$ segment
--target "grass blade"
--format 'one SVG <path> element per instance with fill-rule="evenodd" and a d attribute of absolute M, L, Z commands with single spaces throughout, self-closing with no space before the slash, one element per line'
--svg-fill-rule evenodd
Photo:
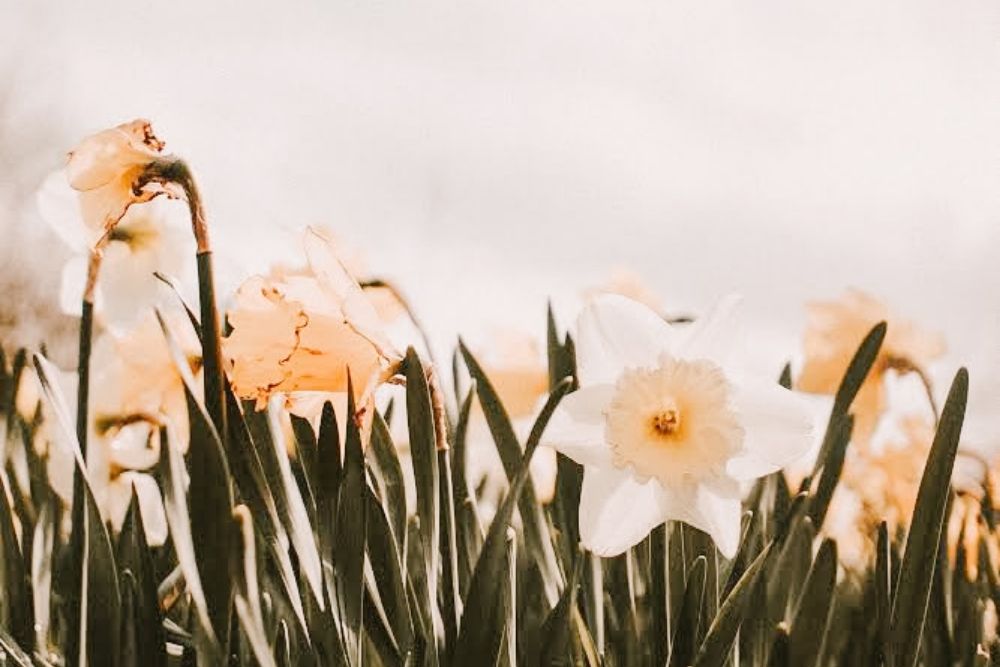
<path fill-rule="evenodd" d="M 968 373 L 963 367 L 958 372 L 951 386 L 920 484 L 910 529 L 904 553 L 892 610 L 891 637 L 895 667 L 913 667 L 917 662 L 921 637 L 925 620 L 948 498 L 951 478 L 965 414 L 968 392 Z"/>

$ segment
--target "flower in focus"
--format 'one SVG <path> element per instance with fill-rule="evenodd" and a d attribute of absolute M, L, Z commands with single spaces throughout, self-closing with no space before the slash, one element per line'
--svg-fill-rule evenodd
<path fill-rule="evenodd" d="M 887 333 L 878 356 L 854 401 L 852 411 L 855 416 L 854 436 L 859 442 L 868 442 L 886 405 L 886 394 L 883 380 L 887 371 L 893 369 L 903 372 L 924 368 L 926 364 L 943 354 L 945 348 L 942 336 L 921 331 L 910 322 L 893 317 L 886 306 L 871 296 L 859 290 L 850 290 L 838 301 L 812 303 L 808 305 L 808 324 L 804 339 L 804 365 L 796 383 L 798 389 L 814 393 L 831 394 L 835 393 L 860 342 L 877 323 L 884 320 L 888 323 Z"/>
<path fill-rule="evenodd" d="M 79 204 L 88 237 L 92 246 L 115 226 L 133 204 L 146 202 L 162 194 L 175 195 L 162 184 L 155 182 L 143 183 L 141 177 L 150 164 L 160 158 L 165 144 L 154 135 L 149 120 L 138 119 L 97 133 L 86 138 L 69 153 L 66 168 L 66 177 L 71 187 L 80 193 Z"/>
<path fill-rule="evenodd" d="M 272 395 L 300 392 L 344 392 L 347 388 L 348 369 L 355 385 L 369 393 L 379 381 L 393 372 L 401 357 L 385 334 L 375 307 L 338 259 L 328 241 L 310 229 L 304 237 L 309 270 L 296 274 L 282 273 L 249 278 L 237 291 L 234 306 L 227 315 L 233 331 L 224 341 L 224 352 L 230 364 L 230 375 L 234 389 L 241 398 L 255 400 L 260 410 Z"/>
<path fill-rule="evenodd" d="M 160 199 L 129 208 L 104 241 L 102 265 L 98 278 L 95 308 L 106 325 L 122 330 L 133 327 L 149 306 L 156 303 L 164 288 L 155 276 L 156 272 L 180 278 L 181 285 L 188 283 L 194 269 L 192 246 L 187 207 L 183 202 Z M 63 174 L 57 171 L 46 180 L 36 196 L 41 216 L 74 253 L 63 268 L 60 300 L 63 311 L 69 314 L 80 315 L 81 296 L 86 277 L 93 239 L 79 209 L 77 195 L 67 185 Z"/>
<path fill-rule="evenodd" d="M 576 335 L 580 389 L 563 399 L 543 440 L 585 466 L 579 516 L 582 543 L 594 553 L 604 556 L 618 555 L 644 538 L 651 529 L 669 519 L 684 521 L 710 534 L 725 557 L 733 557 L 738 546 L 741 518 L 741 483 L 775 471 L 802 455 L 810 447 L 814 420 L 802 399 L 772 380 L 751 376 L 734 356 L 733 300 L 726 300 L 710 314 L 690 327 L 673 327 L 648 307 L 623 297 L 608 295 L 594 300 L 579 316 Z"/>

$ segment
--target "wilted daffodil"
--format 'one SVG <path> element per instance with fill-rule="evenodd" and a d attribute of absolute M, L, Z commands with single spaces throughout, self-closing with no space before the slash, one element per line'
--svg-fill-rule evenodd
<path fill-rule="evenodd" d="M 304 237 L 309 270 L 298 274 L 283 274 L 250 278 L 237 291 L 234 305 L 227 315 L 233 332 L 224 340 L 224 352 L 230 364 L 230 377 L 235 391 L 242 399 L 254 399 L 261 409 L 272 395 L 299 392 L 343 392 L 347 389 L 348 369 L 358 391 L 373 388 L 378 381 L 392 374 L 401 358 L 385 334 L 375 307 L 338 259 L 329 243 L 315 231 L 309 230 Z"/>
<path fill-rule="evenodd" d="M 804 364 L 797 381 L 797 388 L 807 392 L 830 394 L 835 393 L 857 348 L 867 333 L 880 321 L 887 321 L 887 333 L 876 361 L 853 402 L 852 411 L 855 416 L 854 436 L 865 443 L 871 436 L 886 405 L 886 393 L 883 380 L 886 372 L 891 369 L 904 373 L 914 371 L 922 373 L 928 363 L 943 354 L 945 348 L 942 336 L 922 331 L 908 321 L 893 317 L 886 306 L 871 296 L 859 290 L 849 290 L 841 300 L 808 304 L 808 323 L 804 341 Z"/>
<path fill-rule="evenodd" d="M 581 388 L 561 401 L 544 441 L 585 466 L 579 516 L 581 540 L 586 548 L 604 557 L 619 554 L 643 539 L 651 529 L 667 520 L 682 520 L 710 534 L 723 555 L 733 557 L 738 547 L 741 518 L 741 482 L 770 473 L 802 455 L 811 445 L 813 421 L 802 399 L 770 379 L 750 376 L 734 354 L 733 298 L 725 301 L 706 317 L 687 327 L 671 326 L 648 307 L 620 296 L 601 296 L 583 309 L 577 323 L 578 374 Z"/>
<path fill-rule="evenodd" d="M 119 330 L 130 329 L 157 302 L 164 291 L 164 285 L 154 276 L 155 272 L 178 277 L 184 285 L 193 272 L 193 245 L 189 228 L 187 206 L 182 202 L 160 199 L 129 208 L 104 240 L 102 266 L 96 285 L 95 307 L 104 324 Z M 86 279 L 92 246 L 96 242 L 80 211 L 77 194 L 66 183 L 64 173 L 56 172 L 46 180 L 36 196 L 41 216 L 74 253 L 63 268 L 60 302 L 64 313 L 80 315 L 81 307 L 81 291 Z"/>
<path fill-rule="evenodd" d="M 79 202 L 83 219 L 93 244 L 114 227 L 133 204 L 145 202 L 162 194 L 181 196 L 169 190 L 170 186 L 158 181 L 143 182 L 142 176 L 148 167 L 161 156 L 165 144 L 154 135 L 149 120 L 137 119 L 97 133 L 86 138 L 69 153 L 66 168 L 66 176 L 71 187 L 80 193 Z"/>

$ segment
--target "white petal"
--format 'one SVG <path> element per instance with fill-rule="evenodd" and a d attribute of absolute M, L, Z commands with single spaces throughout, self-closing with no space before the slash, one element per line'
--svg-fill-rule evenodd
<path fill-rule="evenodd" d="M 729 295 L 714 305 L 710 311 L 697 319 L 684 333 L 684 337 L 673 350 L 675 356 L 686 359 L 709 359 L 724 367 L 728 366 L 736 342 L 739 338 L 738 313 L 742 298 L 737 295 Z"/>
<path fill-rule="evenodd" d="M 77 252 L 86 251 L 92 241 L 89 237 L 81 213 L 78 192 L 70 187 L 65 170 L 59 170 L 48 176 L 36 194 L 36 203 L 42 218 L 67 246 Z"/>
<path fill-rule="evenodd" d="M 649 307 L 624 297 L 610 294 L 598 297 L 585 307 L 578 318 L 576 343 L 579 377 L 584 386 L 600 383 L 614 383 L 624 368 L 655 367 L 660 354 L 671 349 L 672 345 L 677 339 L 677 334 L 667 322 Z"/>
<path fill-rule="evenodd" d="M 88 258 L 82 254 L 71 258 L 64 265 L 61 277 L 60 296 L 60 306 L 63 313 L 79 316 L 82 310 L 82 300 L 88 267 Z"/>
<path fill-rule="evenodd" d="M 605 441 L 605 424 L 604 411 L 611 399 L 614 389 L 613 385 L 598 385 L 591 387 L 582 388 L 564 398 L 553 414 L 543 435 L 542 442 L 581 464 L 605 467 L 611 467 L 611 451 Z"/>
<path fill-rule="evenodd" d="M 757 381 L 733 383 L 732 392 L 732 403 L 745 430 L 744 451 L 729 461 L 726 472 L 738 479 L 752 479 L 775 471 L 799 459 L 808 452 L 815 439 L 816 421 L 815 409 L 800 395 L 773 382 Z"/>
<path fill-rule="evenodd" d="M 653 528 L 664 522 L 663 494 L 659 483 L 653 480 L 641 483 L 628 473 L 612 468 L 602 468 L 587 466 L 585 470 L 579 512 L 581 543 L 596 555 L 607 557 L 618 555 L 644 539 Z"/>
<path fill-rule="evenodd" d="M 131 498 L 131 490 L 134 483 L 147 541 L 150 546 L 161 546 L 166 540 L 168 530 L 163 503 L 159 488 L 154 478 L 147 474 L 126 472 L 119 475 L 109 491 L 109 501 L 111 505 L 108 509 L 117 531 L 121 529 Z"/>
<path fill-rule="evenodd" d="M 710 535 L 721 553 L 728 559 L 735 556 L 739 544 L 741 525 L 741 503 L 739 497 L 731 497 L 717 494 L 703 485 L 697 485 L 684 490 L 668 488 L 664 495 L 667 518 L 682 520 Z"/>

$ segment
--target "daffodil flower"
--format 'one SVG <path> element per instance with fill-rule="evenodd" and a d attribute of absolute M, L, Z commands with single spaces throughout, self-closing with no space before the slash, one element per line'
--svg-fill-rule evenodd
<path fill-rule="evenodd" d="M 356 387 L 368 394 L 402 358 L 388 338 L 374 305 L 337 257 L 329 242 L 312 229 L 304 237 L 309 270 L 303 273 L 251 277 L 239 288 L 228 316 L 233 331 L 224 341 L 225 353 L 230 363 L 230 377 L 237 395 L 245 399 L 255 399 L 259 410 L 265 406 L 272 395 L 305 392 L 343 392 L 347 390 L 348 368 Z"/>
<path fill-rule="evenodd" d="M 130 330 L 166 293 L 165 288 L 155 276 L 157 272 L 177 277 L 182 286 L 190 284 L 194 271 L 187 207 L 183 202 L 160 199 L 130 208 L 104 239 L 102 266 L 96 285 L 95 308 L 104 324 L 118 331 Z M 92 246 L 96 242 L 92 228 L 87 225 L 79 205 L 79 195 L 68 186 L 65 174 L 61 171 L 50 175 L 37 193 L 37 205 L 43 219 L 69 248 L 72 255 L 63 267 L 60 302 L 63 312 L 78 316 L 81 311 L 81 290 L 86 281 Z"/>
<path fill-rule="evenodd" d="M 804 363 L 796 383 L 798 389 L 811 393 L 834 394 L 858 346 L 867 333 L 880 321 L 888 322 L 886 336 L 872 368 L 852 404 L 852 412 L 855 416 L 854 439 L 865 444 L 871 439 L 887 404 L 885 378 L 889 370 L 923 373 L 929 363 L 941 356 L 945 350 L 945 342 L 941 334 L 924 331 L 912 323 L 891 313 L 886 305 L 863 291 L 851 289 L 839 300 L 807 304 L 808 323 L 804 338 Z"/>
<path fill-rule="evenodd" d="M 157 181 L 143 182 L 141 177 L 149 165 L 160 158 L 165 144 L 154 135 L 149 120 L 139 119 L 97 133 L 86 138 L 69 153 L 66 168 L 66 176 L 71 187 L 80 193 L 79 204 L 83 218 L 93 243 L 97 243 L 103 235 L 111 231 L 133 204 L 145 202 L 163 194 L 178 197 L 181 192 L 169 190 L 169 186 Z"/>
<path fill-rule="evenodd" d="M 741 517 L 741 483 L 775 471 L 804 454 L 812 444 L 813 412 L 804 401 L 769 378 L 754 377 L 736 357 L 732 316 L 737 301 L 727 298 L 707 317 L 687 327 L 672 326 L 646 306 L 620 296 L 606 295 L 593 300 L 578 317 L 576 345 L 580 389 L 563 400 L 546 433 L 544 441 L 585 466 L 579 515 L 582 545 L 601 556 L 616 556 L 642 540 L 655 527 L 667 520 L 680 520 L 709 533 L 724 556 L 733 557 L 738 547 Z"/>

